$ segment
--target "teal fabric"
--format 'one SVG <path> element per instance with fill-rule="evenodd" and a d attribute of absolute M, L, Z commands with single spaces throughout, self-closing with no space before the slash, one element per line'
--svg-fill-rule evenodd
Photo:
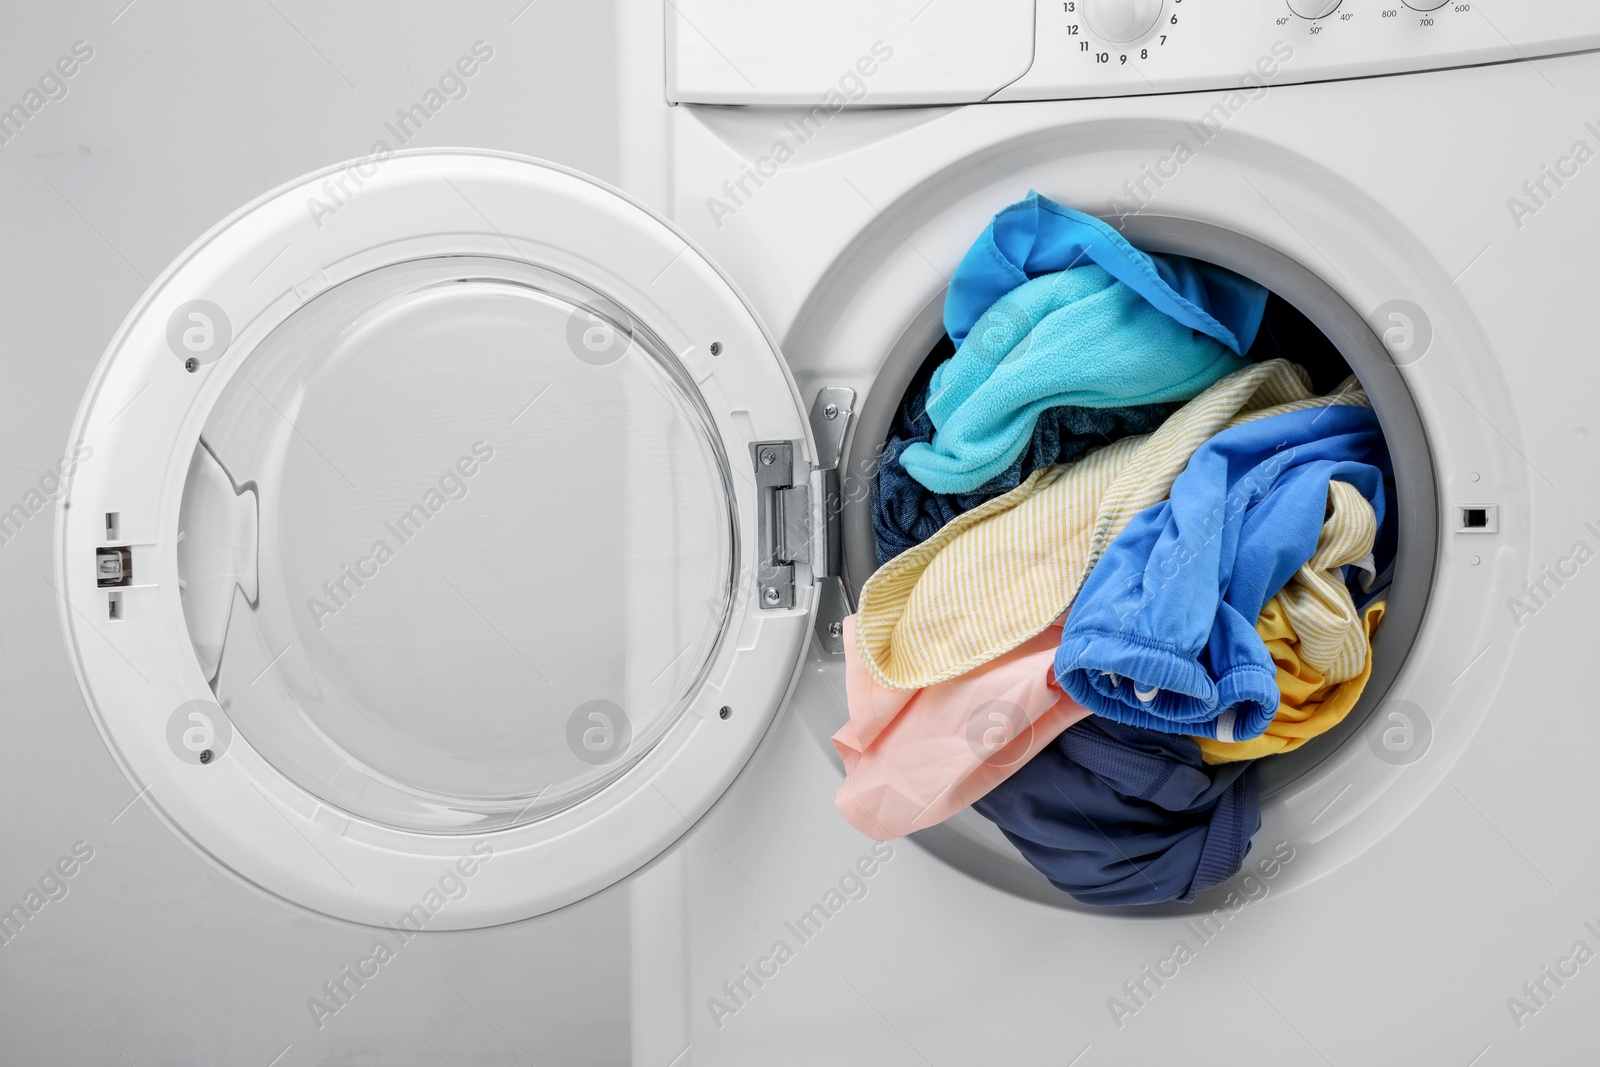
<path fill-rule="evenodd" d="M 943 494 L 970 493 L 1007 469 L 1028 445 L 1040 413 L 1055 406 L 1120 407 L 1186 401 L 1248 363 L 1220 341 L 1179 322 L 1097 264 L 1086 264 L 1029 280 L 996 301 L 978 320 L 951 360 L 939 367 L 931 380 L 926 410 L 936 429 L 932 442 L 911 444 L 900 457 L 904 470 L 929 490 Z"/>

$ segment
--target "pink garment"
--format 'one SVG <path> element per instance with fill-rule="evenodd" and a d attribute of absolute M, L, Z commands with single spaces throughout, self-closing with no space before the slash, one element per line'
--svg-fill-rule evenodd
<path fill-rule="evenodd" d="M 896 690 L 879 686 L 862 660 L 856 646 L 854 615 L 844 622 L 847 693 L 850 721 L 831 738 L 848 772 L 836 796 L 836 806 L 853 826 L 877 840 L 889 840 L 939 823 L 988 793 L 1069 727 L 1090 713 L 1055 686 L 1052 667 L 1063 629 L 1057 623 L 1015 649 L 967 673 L 920 690 Z"/>

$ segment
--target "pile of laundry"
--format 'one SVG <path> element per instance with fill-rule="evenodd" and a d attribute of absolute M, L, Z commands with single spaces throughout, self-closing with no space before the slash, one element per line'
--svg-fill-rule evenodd
<path fill-rule="evenodd" d="M 1142 253 L 1100 220 L 1033 194 L 997 214 L 953 274 L 943 314 L 949 341 L 912 384 L 886 443 L 872 492 L 879 565 L 844 628 L 849 720 L 832 738 L 848 772 L 836 804 L 851 824 L 878 840 L 912 833 L 974 806 L 1053 884 L 1080 901 L 1107 905 L 1186 901 L 1237 873 L 1261 820 L 1255 760 L 1294 750 L 1344 719 L 1366 685 L 1395 545 L 1392 466 L 1370 402 L 1353 375 L 1318 393 L 1331 351 L 1261 286 L 1208 263 Z"/>

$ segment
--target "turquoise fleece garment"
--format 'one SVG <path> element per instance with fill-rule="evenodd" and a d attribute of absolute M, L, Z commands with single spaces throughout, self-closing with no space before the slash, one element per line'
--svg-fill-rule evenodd
<path fill-rule="evenodd" d="M 1001 211 L 963 259 L 946 294 L 945 325 L 958 350 L 934 372 L 925 408 L 936 430 L 931 442 L 911 444 L 900 458 L 903 469 L 926 488 L 940 494 L 971 493 L 1010 467 L 1028 444 L 1040 413 L 1056 406 L 1108 408 L 1185 401 L 1247 363 L 1238 356 L 1252 344 L 1266 306 L 1267 290 L 1223 269 L 1177 257 L 1146 256 L 1103 222 L 1033 194 Z"/>
<path fill-rule="evenodd" d="M 1178 322 L 1215 338 L 1241 356 L 1252 347 L 1269 297 L 1266 288 L 1226 269 L 1185 257 L 1147 254 L 1133 247 L 1119 232 L 1102 220 L 1064 206 L 1030 191 L 1027 197 L 1000 210 L 965 255 L 952 277 L 944 308 L 945 332 L 959 346 L 983 314 L 1007 293 L 1032 278 L 1094 262 Z"/>
<path fill-rule="evenodd" d="M 1325 518 L 1329 480 L 1349 482 L 1369 500 L 1382 526 L 1391 464 L 1376 415 L 1366 407 L 1333 406 L 1288 413 L 1248 422 L 1219 433 L 1197 451 L 1172 486 L 1169 499 L 1142 512 L 1113 540 L 1080 589 L 1065 625 L 1054 668 L 1062 690 L 1096 715 L 1143 729 L 1235 741 L 1261 736 L 1279 708 L 1277 667 L 1254 627 L 1262 608 L 1314 553 Z"/>
<path fill-rule="evenodd" d="M 1174 320 L 1101 267 L 1089 264 L 1030 280 L 1000 299 L 982 318 L 952 359 L 935 369 L 925 408 L 936 429 L 932 442 L 912 444 L 901 456 L 902 467 L 929 490 L 945 494 L 971 492 L 1008 468 L 1027 445 L 1041 411 L 1055 407 L 1127 407 L 1189 400 L 1223 377 L 1249 364 L 1218 341 Z"/>

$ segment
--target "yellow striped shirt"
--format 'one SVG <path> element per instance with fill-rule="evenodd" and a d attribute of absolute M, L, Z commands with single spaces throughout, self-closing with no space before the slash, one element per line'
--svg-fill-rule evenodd
<path fill-rule="evenodd" d="M 1332 684 L 1351 680 L 1363 670 L 1369 647 L 1361 620 L 1343 576 L 1343 567 L 1363 560 L 1372 553 L 1378 527 L 1371 503 L 1352 485 L 1339 481 L 1329 482 L 1329 511 L 1314 553 L 1278 594 L 1286 620 L 1298 637 L 1300 658 L 1320 672 L 1325 682 Z"/>

